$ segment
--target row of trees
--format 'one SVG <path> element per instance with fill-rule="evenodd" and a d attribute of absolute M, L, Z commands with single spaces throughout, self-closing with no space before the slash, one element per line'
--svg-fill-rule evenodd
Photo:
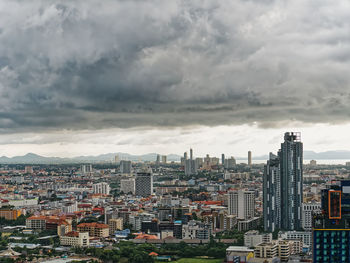
<path fill-rule="evenodd" d="M 89 248 L 75 248 L 74 252 L 78 254 L 90 255 L 98 258 L 104 262 L 137 263 L 150 263 L 154 262 L 154 258 L 148 255 L 153 251 L 160 255 L 169 255 L 175 258 L 192 258 L 200 256 L 207 256 L 213 258 L 224 258 L 227 246 L 221 242 L 217 242 L 212 238 L 209 243 L 194 246 L 186 244 L 185 242 L 181 242 L 178 244 L 162 244 L 160 248 L 159 248 L 152 244 L 142 244 L 138 245 L 131 242 L 125 241 L 116 244 L 113 249 Z"/>

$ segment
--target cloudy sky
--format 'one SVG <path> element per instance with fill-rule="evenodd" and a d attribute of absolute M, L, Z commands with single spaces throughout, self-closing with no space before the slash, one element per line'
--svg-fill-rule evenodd
<path fill-rule="evenodd" d="M 122 151 L 132 153 L 160 152 L 180 154 L 192 146 L 198 155 L 223 153 L 244 157 L 249 149 L 258 155 L 276 151 L 285 131 L 301 131 L 305 149 L 316 151 L 350 149 L 349 131 L 350 125 L 350 2 L 346 0 L 244 0 L 226 1 L 200 0 L 166 1 L 162 0 L 78 1 L 43 1 L 1 0 L 0 5 L 0 155 L 10 156 L 32 152 L 49 156 L 69 156 Z"/>

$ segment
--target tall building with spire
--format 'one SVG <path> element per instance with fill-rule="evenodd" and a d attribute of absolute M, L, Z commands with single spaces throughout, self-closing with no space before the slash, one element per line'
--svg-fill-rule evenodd
<path fill-rule="evenodd" d="M 301 223 L 302 213 L 303 187 L 303 175 L 302 171 L 303 159 L 303 145 L 301 141 L 300 133 L 294 132 L 286 132 L 284 136 L 284 141 L 281 145 L 281 148 L 278 152 L 278 156 L 270 154 L 270 158 L 264 169 L 263 193 L 264 209 L 264 226 L 266 231 L 274 231 L 278 229 L 289 230 L 299 230 L 303 227 Z"/>

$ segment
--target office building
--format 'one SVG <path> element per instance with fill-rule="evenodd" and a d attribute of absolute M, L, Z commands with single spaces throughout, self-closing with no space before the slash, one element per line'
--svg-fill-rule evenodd
<path fill-rule="evenodd" d="M 235 191 L 229 191 L 228 196 L 228 213 L 231 215 L 236 215 L 237 219 L 248 220 L 254 218 L 255 210 L 255 195 L 254 191 L 241 190 L 237 190 Z"/>
<path fill-rule="evenodd" d="M 223 153 L 221 156 L 221 162 L 223 167 L 225 167 L 225 156 Z"/>
<path fill-rule="evenodd" d="M 277 229 L 290 230 L 300 230 L 302 227 L 302 209 L 303 187 L 303 176 L 302 172 L 303 158 L 303 145 L 300 139 L 300 133 L 288 132 L 284 136 L 284 140 L 278 153 L 278 156 L 270 154 L 270 158 L 264 168 L 263 188 L 264 216 L 264 227 L 266 231 L 273 231 Z"/>
<path fill-rule="evenodd" d="M 123 160 L 121 161 L 120 162 L 120 173 L 123 174 L 131 174 L 132 172 L 132 165 L 131 161 L 127 161 Z"/>
<path fill-rule="evenodd" d="M 140 196 L 146 197 L 152 195 L 153 191 L 153 176 L 151 172 L 138 172 L 135 179 L 135 195 Z"/>
<path fill-rule="evenodd" d="M 345 180 L 343 181 L 339 181 L 328 188 L 321 191 L 321 212 L 313 216 L 313 262 L 317 263 L 320 262 L 338 262 L 336 263 L 350 262 L 350 180 Z"/>
<path fill-rule="evenodd" d="M 120 191 L 124 193 L 130 193 L 135 194 L 135 180 L 134 178 L 130 178 L 128 179 L 121 179 L 120 182 Z"/>
<path fill-rule="evenodd" d="M 250 151 L 248 151 L 248 166 L 251 166 L 252 164 L 252 152 Z"/>
<path fill-rule="evenodd" d="M 102 194 L 109 195 L 110 191 L 110 187 L 108 183 L 104 182 L 102 182 L 100 183 L 94 184 L 93 187 L 93 193 L 98 194 Z"/>

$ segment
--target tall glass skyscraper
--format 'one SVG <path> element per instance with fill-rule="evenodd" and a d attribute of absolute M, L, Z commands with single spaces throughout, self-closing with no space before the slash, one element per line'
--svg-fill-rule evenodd
<path fill-rule="evenodd" d="M 300 138 L 300 133 L 292 132 L 287 132 L 284 136 L 284 141 L 281 145 L 281 148 L 278 152 L 278 156 L 270 154 L 270 158 L 264 170 L 263 196 L 264 206 L 264 227 L 266 231 L 274 231 L 278 229 L 287 230 L 297 230 L 301 229 L 302 204 L 303 194 L 303 177 L 302 173 L 303 157 L 303 145 Z"/>

